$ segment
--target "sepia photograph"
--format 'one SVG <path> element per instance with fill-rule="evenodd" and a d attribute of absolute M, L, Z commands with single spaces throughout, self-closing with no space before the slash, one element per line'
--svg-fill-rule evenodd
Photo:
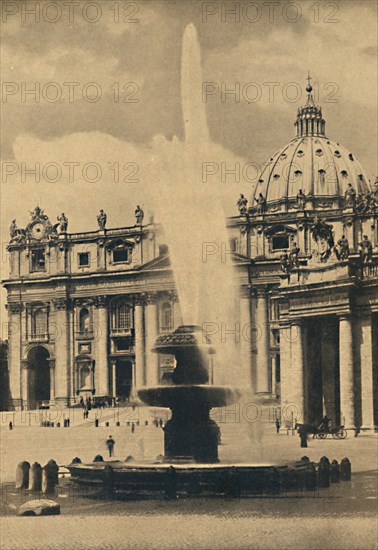
<path fill-rule="evenodd" d="M 1 249 L 0 296 L 0 549 L 9 550 L 378 550 L 378 0 L 95 0 L 0 0 L 0 221 Z"/>

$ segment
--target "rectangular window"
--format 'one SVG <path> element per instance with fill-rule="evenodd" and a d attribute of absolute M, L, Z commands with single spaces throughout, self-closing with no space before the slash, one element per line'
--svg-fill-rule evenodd
<path fill-rule="evenodd" d="M 113 252 L 113 263 L 117 263 L 126 262 L 128 261 L 128 249 L 126 248 L 121 248 L 119 249 L 115 249 Z"/>
<path fill-rule="evenodd" d="M 83 253 L 78 253 L 78 263 L 80 267 L 84 267 L 89 266 L 89 253 L 87 252 L 81 252 Z"/>
<path fill-rule="evenodd" d="M 31 270 L 34 271 L 44 271 L 46 267 L 45 262 L 45 253 L 44 249 L 37 249 L 31 251 Z"/>
<path fill-rule="evenodd" d="M 289 240 L 287 236 L 274 236 L 272 239 L 272 249 L 275 250 L 279 250 L 288 249 L 289 247 Z"/>

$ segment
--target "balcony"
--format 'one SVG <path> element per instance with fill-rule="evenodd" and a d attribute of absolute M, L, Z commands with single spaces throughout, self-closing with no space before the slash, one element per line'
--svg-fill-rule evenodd
<path fill-rule="evenodd" d="M 83 331 L 76 331 L 75 334 L 77 340 L 91 340 L 94 338 L 94 334 L 93 330 L 87 330 Z"/>
<path fill-rule="evenodd" d="M 134 329 L 132 328 L 128 328 L 113 327 L 110 331 L 110 335 L 113 337 L 133 337 L 134 335 Z"/>
<path fill-rule="evenodd" d="M 39 343 L 48 342 L 49 340 L 49 334 L 47 333 L 36 333 L 38 334 L 34 334 L 28 335 L 28 341 L 32 343 Z"/>

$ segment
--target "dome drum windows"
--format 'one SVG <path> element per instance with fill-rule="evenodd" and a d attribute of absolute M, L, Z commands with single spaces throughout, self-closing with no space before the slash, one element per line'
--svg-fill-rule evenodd
<path fill-rule="evenodd" d="M 321 156 L 324 154 L 322 149 L 318 148 L 315 152 L 316 155 L 320 157 Z"/>
<path fill-rule="evenodd" d="M 334 156 L 338 158 L 341 158 L 341 155 L 339 151 L 337 150 L 335 151 L 334 152 Z"/>
<path fill-rule="evenodd" d="M 282 253 L 290 248 L 290 242 L 294 239 L 294 235 L 297 233 L 296 229 L 289 226 L 280 225 L 276 225 L 264 231 L 267 237 L 269 242 L 269 253 L 273 254 L 278 253 Z"/>
<path fill-rule="evenodd" d="M 346 177 L 348 176 L 348 172 L 346 170 L 342 170 L 341 173 L 342 177 Z"/>

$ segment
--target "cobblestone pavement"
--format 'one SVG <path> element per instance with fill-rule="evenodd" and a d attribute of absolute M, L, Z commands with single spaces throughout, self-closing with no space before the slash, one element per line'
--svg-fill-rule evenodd
<path fill-rule="evenodd" d="M 24 518 L 15 517 L 22 498 L 8 483 L 3 486 L 2 499 L 2 511 L 4 515 L 0 520 L 0 546 L 2 550 L 87 549 L 150 549 L 179 550 L 188 548 L 199 549 L 308 549 L 363 550 L 378 549 L 377 510 L 377 460 L 378 436 L 349 437 L 341 441 L 330 439 L 324 441 L 309 439 L 307 449 L 300 449 L 298 435 L 275 434 L 272 424 L 246 426 L 228 423 L 222 425 L 222 444 L 219 449 L 222 462 L 271 462 L 276 463 L 299 459 L 304 454 L 317 461 L 323 455 L 340 460 L 345 456 L 351 459 L 353 472 L 352 482 L 332 486 L 316 495 L 293 495 L 277 498 L 255 498 L 239 500 L 200 499 L 171 501 L 157 500 L 127 502 L 107 501 L 78 497 L 73 498 L 64 490 L 65 480 L 57 499 L 60 503 L 62 512 L 60 517 Z M 1 481 L 14 482 L 16 464 L 21 460 L 38 461 L 43 465 L 52 457 L 60 464 L 68 464 L 75 455 L 85 461 L 91 461 L 98 452 L 106 456 L 105 440 L 111 432 L 116 442 L 116 458 L 124 458 L 130 453 L 137 459 L 152 459 L 163 450 L 163 431 L 152 426 L 137 426 L 134 435 L 128 426 L 97 428 L 85 425 L 67 429 L 18 426 L 12 431 L 1 428 L 0 465 Z"/>
<path fill-rule="evenodd" d="M 317 517 L 301 519 L 300 524 L 295 516 L 282 518 L 271 515 L 244 517 L 235 517 L 221 514 L 213 515 L 199 515 L 195 513 L 185 516 L 177 514 L 162 514 L 157 511 L 154 515 L 142 516 L 131 515 L 113 516 L 105 515 L 93 517 L 82 516 L 39 518 L 3 518 L 1 522 L 1 550 L 36 550 L 47 549 L 82 550 L 86 549 L 155 550 L 183 550 L 187 549 L 206 550 L 263 549 L 270 550 L 278 548 L 282 549 L 305 550 L 309 549 L 362 550 L 376 549 L 376 518 L 342 518 L 338 517 L 326 518 Z"/>

